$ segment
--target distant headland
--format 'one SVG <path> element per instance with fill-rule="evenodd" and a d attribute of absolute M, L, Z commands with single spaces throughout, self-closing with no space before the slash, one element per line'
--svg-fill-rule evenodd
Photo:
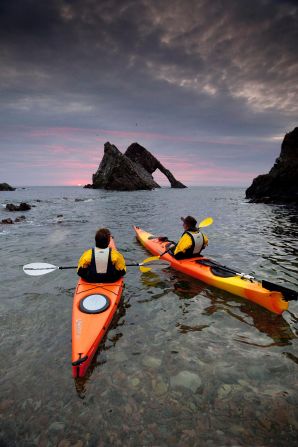
<path fill-rule="evenodd" d="M 160 161 L 150 153 L 147 149 L 136 143 L 130 145 L 124 154 L 120 152 L 116 146 L 108 142 L 104 143 L 104 155 L 98 169 L 92 178 L 92 184 L 85 185 L 85 188 L 103 189 L 124 191 L 143 190 L 150 190 L 161 187 L 154 179 L 152 175 L 158 168 L 162 172 L 169 181 L 172 188 L 186 188 L 186 186 L 176 179 L 172 173 L 160 163 Z"/>
<path fill-rule="evenodd" d="M 275 203 L 294 203 L 298 204 L 298 132 L 298 127 L 295 127 L 294 130 L 286 134 L 282 143 L 280 156 L 276 160 L 274 165 L 268 174 L 260 175 L 254 179 L 252 184 L 246 191 L 246 197 L 252 200 L 252 202 Z"/>
<path fill-rule="evenodd" d="M 0 183 L 0 191 L 15 191 L 15 188 L 10 185 L 7 183 Z"/>

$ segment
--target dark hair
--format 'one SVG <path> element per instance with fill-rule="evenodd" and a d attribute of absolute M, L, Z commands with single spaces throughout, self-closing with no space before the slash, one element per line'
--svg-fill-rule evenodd
<path fill-rule="evenodd" d="M 96 233 L 95 238 L 96 247 L 101 248 L 107 248 L 109 244 L 111 236 L 109 229 L 103 228 L 99 229 L 98 229 Z"/>
<path fill-rule="evenodd" d="M 181 219 L 185 225 L 186 224 L 189 228 L 196 228 L 197 223 L 196 219 L 191 216 L 188 216 L 184 218 L 182 216 Z"/>

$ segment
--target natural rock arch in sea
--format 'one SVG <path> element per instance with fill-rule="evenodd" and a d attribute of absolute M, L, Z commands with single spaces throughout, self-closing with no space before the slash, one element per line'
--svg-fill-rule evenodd
<path fill-rule="evenodd" d="M 186 188 L 186 186 L 176 179 L 169 169 L 163 166 L 158 159 L 151 154 L 147 149 L 137 143 L 131 144 L 123 155 L 116 146 L 106 141 L 104 145 L 104 155 L 98 169 L 92 179 L 92 185 L 85 185 L 95 189 L 100 188 L 112 190 L 126 190 L 128 191 L 145 189 L 150 190 L 161 187 L 154 179 L 152 175 L 157 169 L 164 174 L 169 181 L 172 188 Z"/>

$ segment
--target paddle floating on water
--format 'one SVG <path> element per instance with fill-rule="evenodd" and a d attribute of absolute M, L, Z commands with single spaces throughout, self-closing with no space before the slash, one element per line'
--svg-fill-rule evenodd
<path fill-rule="evenodd" d="M 23 266 L 23 270 L 27 275 L 32 276 L 39 276 L 43 275 L 59 270 L 77 269 L 77 266 L 56 266 L 51 264 L 45 263 L 31 263 Z M 170 262 L 162 260 L 156 262 L 155 257 L 151 257 L 140 263 L 134 263 L 126 264 L 127 267 L 138 267 L 143 274 L 152 270 L 160 270 L 166 268 L 170 266 Z"/>

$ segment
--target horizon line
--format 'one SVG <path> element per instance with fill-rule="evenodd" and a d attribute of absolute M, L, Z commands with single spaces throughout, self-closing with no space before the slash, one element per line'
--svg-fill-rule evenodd
<path fill-rule="evenodd" d="M 160 185 L 160 188 L 154 188 L 151 190 L 158 189 L 185 189 L 193 187 L 237 187 L 242 188 L 249 187 L 246 185 L 240 185 L 218 184 L 210 185 L 198 184 L 194 184 L 186 186 L 186 188 L 173 188 L 169 185 Z M 72 188 L 72 187 L 86 189 L 102 189 L 108 191 L 118 191 L 116 190 L 110 190 L 103 188 L 86 188 L 82 185 L 68 185 L 59 184 L 55 185 L 10 185 L 15 188 L 19 188 L 40 187 L 67 187 Z M 0 191 L 3 192 L 14 192 L 12 191 Z M 122 191 L 125 192 L 125 190 Z"/>

